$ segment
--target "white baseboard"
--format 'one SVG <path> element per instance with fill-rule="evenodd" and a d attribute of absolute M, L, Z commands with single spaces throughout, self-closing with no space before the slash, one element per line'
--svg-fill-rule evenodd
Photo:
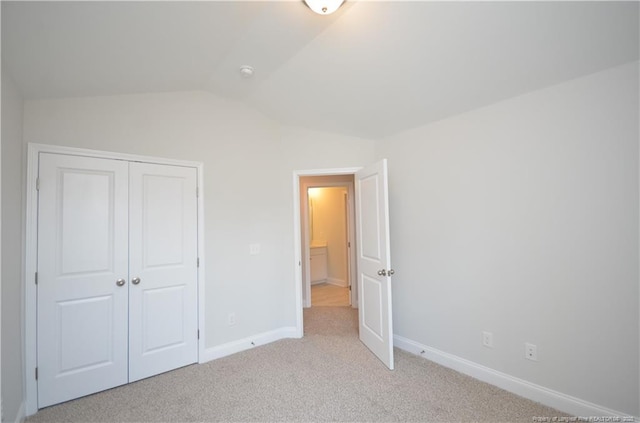
<path fill-rule="evenodd" d="M 462 358 L 421 344 L 398 335 L 394 335 L 394 346 L 405 351 L 409 352 L 482 381 L 493 385 L 515 394 L 561 411 L 576 417 L 601 416 L 632 417 L 627 414 L 620 412 L 574 397 L 544 387 L 490 368 Z"/>
<path fill-rule="evenodd" d="M 347 287 L 348 285 L 346 281 L 341 279 L 333 278 L 328 278 L 327 281 L 327 283 L 333 285 L 343 287 Z"/>
<path fill-rule="evenodd" d="M 235 341 L 230 342 L 222 345 L 205 349 L 204 357 L 200 358 L 199 362 L 203 363 L 230 355 L 259 346 L 274 342 L 281 339 L 290 338 L 298 338 L 296 327 L 284 327 L 272 331 L 266 332 Z"/>
<path fill-rule="evenodd" d="M 24 401 L 23 401 L 20 406 L 17 413 L 15 420 L 15 423 L 22 423 L 25 421 L 26 417 L 26 405 Z"/>

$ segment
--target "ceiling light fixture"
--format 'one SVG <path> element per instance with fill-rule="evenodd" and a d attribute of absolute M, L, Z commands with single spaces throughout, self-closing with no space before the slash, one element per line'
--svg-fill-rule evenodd
<path fill-rule="evenodd" d="M 315 12 L 321 15 L 326 15 L 330 14 L 334 12 L 343 4 L 344 0 L 303 0 L 309 8 Z"/>

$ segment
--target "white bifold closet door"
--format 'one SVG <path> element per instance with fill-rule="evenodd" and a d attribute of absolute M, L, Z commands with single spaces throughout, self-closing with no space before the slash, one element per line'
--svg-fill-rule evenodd
<path fill-rule="evenodd" d="M 86 395 L 196 362 L 197 356 L 197 228 L 196 168 L 151 164 L 119 160 L 41 153 L 39 157 L 37 354 L 38 366 L 38 408 Z"/>

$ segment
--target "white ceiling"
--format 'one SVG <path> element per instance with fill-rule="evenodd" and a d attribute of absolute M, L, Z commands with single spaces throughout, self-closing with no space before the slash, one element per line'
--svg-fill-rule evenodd
<path fill-rule="evenodd" d="M 222 96 L 242 101 L 285 124 L 375 139 L 553 84 L 639 59 L 639 2 L 495 2 L 349 1 L 332 16 L 315 15 L 300 1 L 125 2 L 2 2 L 2 61 L 28 99 L 205 89 Z M 237 69 L 247 63 L 257 70 L 253 79 L 243 79 Z"/>

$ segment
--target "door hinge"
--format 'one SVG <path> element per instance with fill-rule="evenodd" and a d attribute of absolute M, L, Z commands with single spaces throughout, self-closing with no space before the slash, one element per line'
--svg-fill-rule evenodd
<path fill-rule="evenodd" d="M 200 332 L 198 328 L 197 333 L 197 339 L 200 339 Z"/>
<path fill-rule="evenodd" d="M 200 260 L 198 256 L 197 258 L 197 266 L 199 269 L 200 265 Z"/>
<path fill-rule="evenodd" d="M 35 379 L 38 380 L 38 367 L 36 367 L 35 370 Z"/>
<path fill-rule="evenodd" d="M 349 285 L 349 291 L 352 291 L 352 287 L 353 286 Z"/>
<path fill-rule="evenodd" d="M 352 247 L 351 246 L 351 244 L 349 241 L 347 244 L 348 248 Z"/>
<path fill-rule="evenodd" d="M 40 177 L 36 178 L 36 191 L 39 191 L 40 187 L 40 180 L 39 178 Z"/>
<path fill-rule="evenodd" d="M 35 272 L 35 283 L 37 286 L 38 282 L 38 272 Z"/>

